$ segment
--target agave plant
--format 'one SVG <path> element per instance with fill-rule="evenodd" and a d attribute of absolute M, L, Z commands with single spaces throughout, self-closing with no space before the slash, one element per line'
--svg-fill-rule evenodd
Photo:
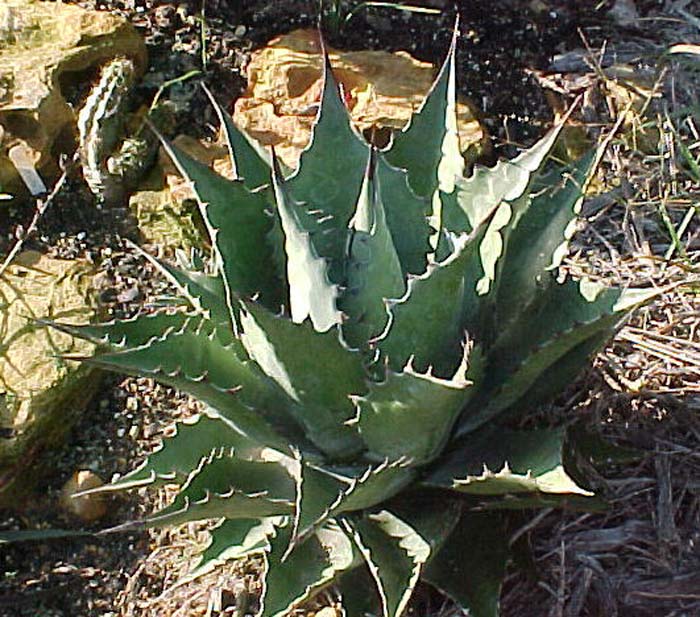
<path fill-rule="evenodd" d="M 177 431 L 137 469 L 100 490 L 113 491 L 175 482 L 180 488 L 172 504 L 137 523 L 148 527 L 218 519 L 191 579 L 226 561 L 254 554 L 262 556 L 264 581 L 259 616 L 285 616 L 320 590 L 334 583 L 347 614 L 396 617 L 403 612 L 419 579 L 428 582 L 475 616 L 497 615 L 500 584 L 509 552 L 503 509 L 585 502 L 593 495 L 577 478 L 574 444 L 563 428 L 518 429 L 520 418 L 568 384 L 634 306 L 649 298 L 653 292 L 611 289 L 586 280 L 558 282 L 556 273 L 570 239 L 586 185 L 596 164 L 595 152 L 568 166 L 550 158 L 560 127 L 511 161 L 476 170 L 466 179 L 457 137 L 455 111 L 455 34 L 447 59 L 421 109 L 385 150 L 377 151 L 353 129 L 326 56 L 322 98 L 312 140 L 292 172 L 243 134 L 211 96 L 227 139 L 236 179 L 226 179 L 166 143 L 166 148 L 196 194 L 217 260 L 214 276 L 154 261 L 176 287 L 182 305 L 107 324 L 64 329 L 98 343 L 100 352 L 84 361 L 111 370 L 150 377 L 193 395 L 203 403 L 203 413 L 178 424 Z"/>

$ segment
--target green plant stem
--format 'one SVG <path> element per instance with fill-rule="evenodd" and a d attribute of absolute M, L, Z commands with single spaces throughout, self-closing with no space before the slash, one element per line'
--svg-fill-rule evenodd
<path fill-rule="evenodd" d="M 669 215 L 664 201 L 663 200 L 659 202 L 658 208 L 663 222 L 671 238 L 672 245 L 669 249 L 670 255 L 667 253 L 668 257 L 673 254 L 673 250 L 677 251 L 680 257 L 686 260 L 687 256 L 685 249 L 679 239 L 679 235 L 672 222 Z"/>
<path fill-rule="evenodd" d="M 202 74 L 202 70 L 194 69 L 176 78 L 167 81 L 162 84 L 157 91 L 149 108 L 149 112 L 153 111 L 157 105 L 161 97 L 165 90 L 173 85 L 186 81 L 194 77 Z"/>
<path fill-rule="evenodd" d="M 680 243 L 680 239 L 686 231 L 696 212 L 698 207 L 697 205 L 690 206 L 677 230 L 674 230 L 676 240 L 668 249 L 664 257 L 668 261 L 672 256 L 679 246 L 679 253 L 682 257 L 687 258 L 687 256 L 684 249 Z M 676 243 L 677 240 L 678 246 Z"/>

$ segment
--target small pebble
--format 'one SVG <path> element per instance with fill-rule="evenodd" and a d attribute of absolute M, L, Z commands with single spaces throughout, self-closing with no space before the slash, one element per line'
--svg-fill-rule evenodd
<path fill-rule="evenodd" d="M 77 493 L 104 485 L 104 483 L 98 475 L 88 470 L 81 470 L 75 472 L 62 489 L 59 502 L 61 507 L 67 514 L 84 522 L 92 522 L 101 518 L 107 513 L 107 504 L 104 494 L 90 494 L 78 497 L 72 496 Z"/>

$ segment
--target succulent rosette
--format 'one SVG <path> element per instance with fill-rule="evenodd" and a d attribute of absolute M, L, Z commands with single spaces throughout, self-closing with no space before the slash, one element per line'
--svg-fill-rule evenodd
<path fill-rule="evenodd" d="M 593 152 L 568 165 L 550 157 L 561 126 L 512 160 L 476 169 L 466 178 L 456 130 L 455 34 L 447 57 L 421 109 L 383 151 L 372 146 L 353 128 L 326 57 L 322 98 L 312 139 L 295 170 L 288 170 L 241 131 L 211 96 L 227 139 L 235 179 L 227 179 L 166 143 L 167 151 L 194 190 L 217 261 L 215 275 L 156 262 L 178 291 L 179 304 L 121 321 L 66 330 L 99 343 L 97 355 L 83 360 L 110 370 L 149 377 L 193 395 L 203 403 L 204 413 L 178 424 L 177 431 L 137 469 L 102 489 L 110 491 L 168 483 L 180 484 L 174 502 L 137 524 L 155 526 L 218 518 L 193 578 L 226 561 L 258 553 L 264 561 L 260 617 L 285 616 L 322 588 L 335 584 L 347 614 L 396 617 L 404 611 L 418 581 L 423 579 L 475 616 L 494 616 L 509 549 L 503 511 L 511 508 L 587 504 L 593 494 L 577 480 L 575 442 L 562 427 L 518 431 L 519 420 L 573 381 L 593 353 L 609 339 L 630 309 L 649 298 L 652 292 L 607 288 L 587 280 L 556 280 L 598 154 Z"/>

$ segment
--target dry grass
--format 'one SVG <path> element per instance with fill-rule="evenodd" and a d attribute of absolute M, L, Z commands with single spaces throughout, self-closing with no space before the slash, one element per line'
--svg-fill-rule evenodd
<path fill-rule="evenodd" d="M 686 60 L 668 62 L 658 73 L 650 93 L 611 148 L 603 164 L 600 191 L 584 207 L 586 223 L 576 241 L 576 257 L 568 266 L 573 273 L 591 273 L 622 284 L 649 284 L 670 289 L 626 324 L 571 392 L 565 407 L 556 410 L 564 419 L 582 418 L 613 444 L 637 448 L 639 455 L 633 463 L 601 468 L 600 489 L 610 505 L 605 513 L 585 514 L 555 511 L 546 512 L 529 538 L 534 554 L 534 569 L 512 573 L 506 581 L 503 600 L 503 615 L 568 617 L 591 616 L 687 616 L 700 614 L 700 553 L 698 549 L 700 513 L 700 397 L 700 294 L 698 199 L 700 188 L 696 158 L 700 141 L 691 109 L 697 110 L 697 76 Z M 621 107 L 612 96 L 604 70 L 591 76 L 589 88 L 598 88 L 597 124 L 610 125 Z"/>

